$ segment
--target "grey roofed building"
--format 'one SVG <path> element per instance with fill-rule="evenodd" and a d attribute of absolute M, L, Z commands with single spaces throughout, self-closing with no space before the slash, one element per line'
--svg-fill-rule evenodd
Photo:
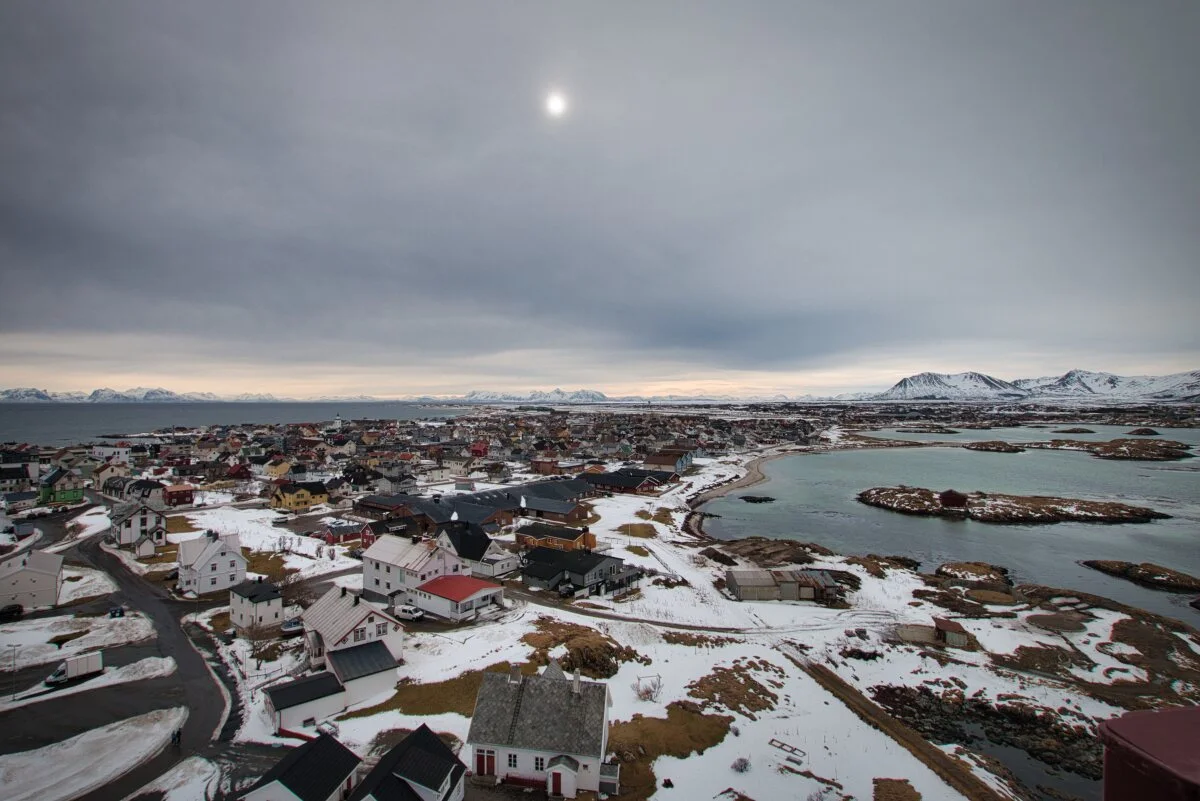
<path fill-rule="evenodd" d="M 479 561 L 483 559 L 492 541 L 490 536 L 478 524 L 466 522 L 460 520 L 447 523 L 438 528 L 435 537 L 445 533 L 460 558 L 472 561 Z"/>
<path fill-rule="evenodd" d="M 278 711 L 341 692 L 345 689 L 335 675 L 329 672 L 323 672 L 300 678 L 265 689 L 273 709 Z"/>
<path fill-rule="evenodd" d="M 473 745 L 494 745 L 559 754 L 592 756 L 602 760 L 606 742 L 608 690 L 604 683 L 546 675 L 524 676 L 516 671 L 510 673 L 485 673 L 479 690 L 467 740 Z"/>
<path fill-rule="evenodd" d="M 282 597 L 279 587 L 270 582 L 249 580 L 230 588 L 232 592 L 254 604 L 268 602 Z"/>
<path fill-rule="evenodd" d="M 251 794 L 256 790 L 277 782 L 302 801 L 326 801 L 351 777 L 361 760 L 352 752 L 332 736 L 323 733 L 314 739 L 292 749 L 251 787 L 245 794 Z"/>
<path fill-rule="evenodd" d="M 344 649 L 328 652 L 327 657 L 331 671 L 344 683 L 363 677 L 395 669 L 397 665 L 396 660 L 382 641 L 372 641 Z"/>
<path fill-rule="evenodd" d="M 423 724 L 381 758 L 350 796 L 350 801 L 369 799 L 376 801 L 426 801 L 431 797 L 439 801 L 455 796 L 465 776 L 466 767 L 441 739 Z M 427 790 L 423 794 L 418 788 Z"/>

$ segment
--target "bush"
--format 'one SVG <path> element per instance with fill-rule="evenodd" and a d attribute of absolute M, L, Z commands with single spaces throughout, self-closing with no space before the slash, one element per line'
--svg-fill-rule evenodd
<path fill-rule="evenodd" d="M 631 686 L 638 698 L 643 701 L 658 701 L 661 695 L 663 684 L 661 677 L 656 676 L 645 680 L 640 679 L 634 682 Z"/>
<path fill-rule="evenodd" d="M 731 769 L 739 773 L 745 773 L 749 771 L 751 767 L 751 763 L 749 759 L 745 757 L 737 757 L 731 765 Z"/>

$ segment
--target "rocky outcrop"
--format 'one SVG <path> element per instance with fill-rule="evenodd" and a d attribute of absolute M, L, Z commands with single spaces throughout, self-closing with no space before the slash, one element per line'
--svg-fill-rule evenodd
<path fill-rule="evenodd" d="M 968 494 L 965 506 L 945 504 L 950 492 L 936 493 L 930 489 L 902 486 L 865 489 L 856 497 L 861 503 L 910 515 L 969 518 L 980 522 L 1003 524 L 1039 524 L 1065 522 L 1118 523 L 1143 523 L 1170 517 L 1153 509 L 1106 501 L 1092 501 L 1041 496 L 1022 496 L 976 492 Z"/>
<path fill-rule="evenodd" d="M 1139 564 L 1130 562 L 1105 560 L 1089 560 L 1081 562 L 1082 565 L 1119 578 L 1123 578 L 1141 585 L 1166 591 L 1188 593 L 1200 592 L 1200 579 L 1182 572 L 1151 563 L 1143 563 Z"/>
<path fill-rule="evenodd" d="M 1071 428 L 1066 428 L 1053 431 L 1052 433 L 1061 434 L 1092 434 L 1096 432 L 1091 429 L 1080 427 L 1073 427 Z"/>
<path fill-rule="evenodd" d="M 1009 570 L 1004 567 L 981 562 L 950 562 L 939 565 L 934 574 L 940 577 L 953 579 L 961 581 L 1012 586 L 1013 582 L 1009 577 Z"/>
<path fill-rule="evenodd" d="M 961 446 L 965 449 L 976 451 L 1006 453 L 1019 453 L 1024 452 L 1024 448 L 1007 442 L 996 440 L 988 441 L 968 443 Z"/>
<path fill-rule="evenodd" d="M 1139 427 L 1127 432 L 1128 435 L 1143 436 L 1158 436 L 1159 432 L 1151 428 L 1145 427 Z"/>
<path fill-rule="evenodd" d="M 1090 442 L 1077 440 L 1056 439 L 1048 441 L 1026 443 L 1025 447 L 1039 449 L 1077 450 L 1090 452 L 1095 456 L 1103 459 L 1149 461 L 1172 461 L 1191 458 L 1195 455 L 1189 452 L 1191 446 L 1182 442 L 1170 440 L 1120 439 L 1103 442 Z"/>

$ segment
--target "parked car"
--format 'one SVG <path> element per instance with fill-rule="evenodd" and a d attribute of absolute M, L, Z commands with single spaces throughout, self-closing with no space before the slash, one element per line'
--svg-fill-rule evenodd
<path fill-rule="evenodd" d="M 13 621 L 21 618 L 23 611 L 23 607 L 19 604 L 11 604 L 0 608 L 0 621 Z"/>
<path fill-rule="evenodd" d="M 280 628 L 281 635 L 286 636 L 293 636 L 303 633 L 303 622 L 301 618 L 297 617 L 284 621 Z"/>
<path fill-rule="evenodd" d="M 395 607 L 394 613 L 396 617 L 406 620 L 421 620 L 424 616 L 423 610 L 411 605 L 399 605 Z"/>
<path fill-rule="evenodd" d="M 167 581 L 174 580 L 178 578 L 179 572 L 178 567 L 168 572 L 166 576 Z"/>
<path fill-rule="evenodd" d="M 348 555 L 352 558 L 359 559 L 361 560 L 363 558 L 364 550 L 361 548 L 354 548 L 348 551 Z"/>

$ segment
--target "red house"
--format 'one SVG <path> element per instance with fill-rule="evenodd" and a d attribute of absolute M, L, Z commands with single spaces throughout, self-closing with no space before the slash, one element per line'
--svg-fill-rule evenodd
<path fill-rule="evenodd" d="M 470 452 L 472 456 L 481 458 L 487 456 L 489 451 L 489 446 L 487 442 L 482 440 L 477 440 L 470 445 Z"/>
<path fill-rule="evenodd" d="M 227 475 L 227 479 L 238 480 L 250 480 L 254 477 L 249 466 L 245 464 L 237 464 L 228 468 Z"/>
<path fill-rule="evenodd" d="M 187 505 L 191 505 L 194 500 L 194 486 L 183 484 L 178 484 L 165 487 L 163 490 L 163 499 L 166 506 L 173 507 Z"/>

